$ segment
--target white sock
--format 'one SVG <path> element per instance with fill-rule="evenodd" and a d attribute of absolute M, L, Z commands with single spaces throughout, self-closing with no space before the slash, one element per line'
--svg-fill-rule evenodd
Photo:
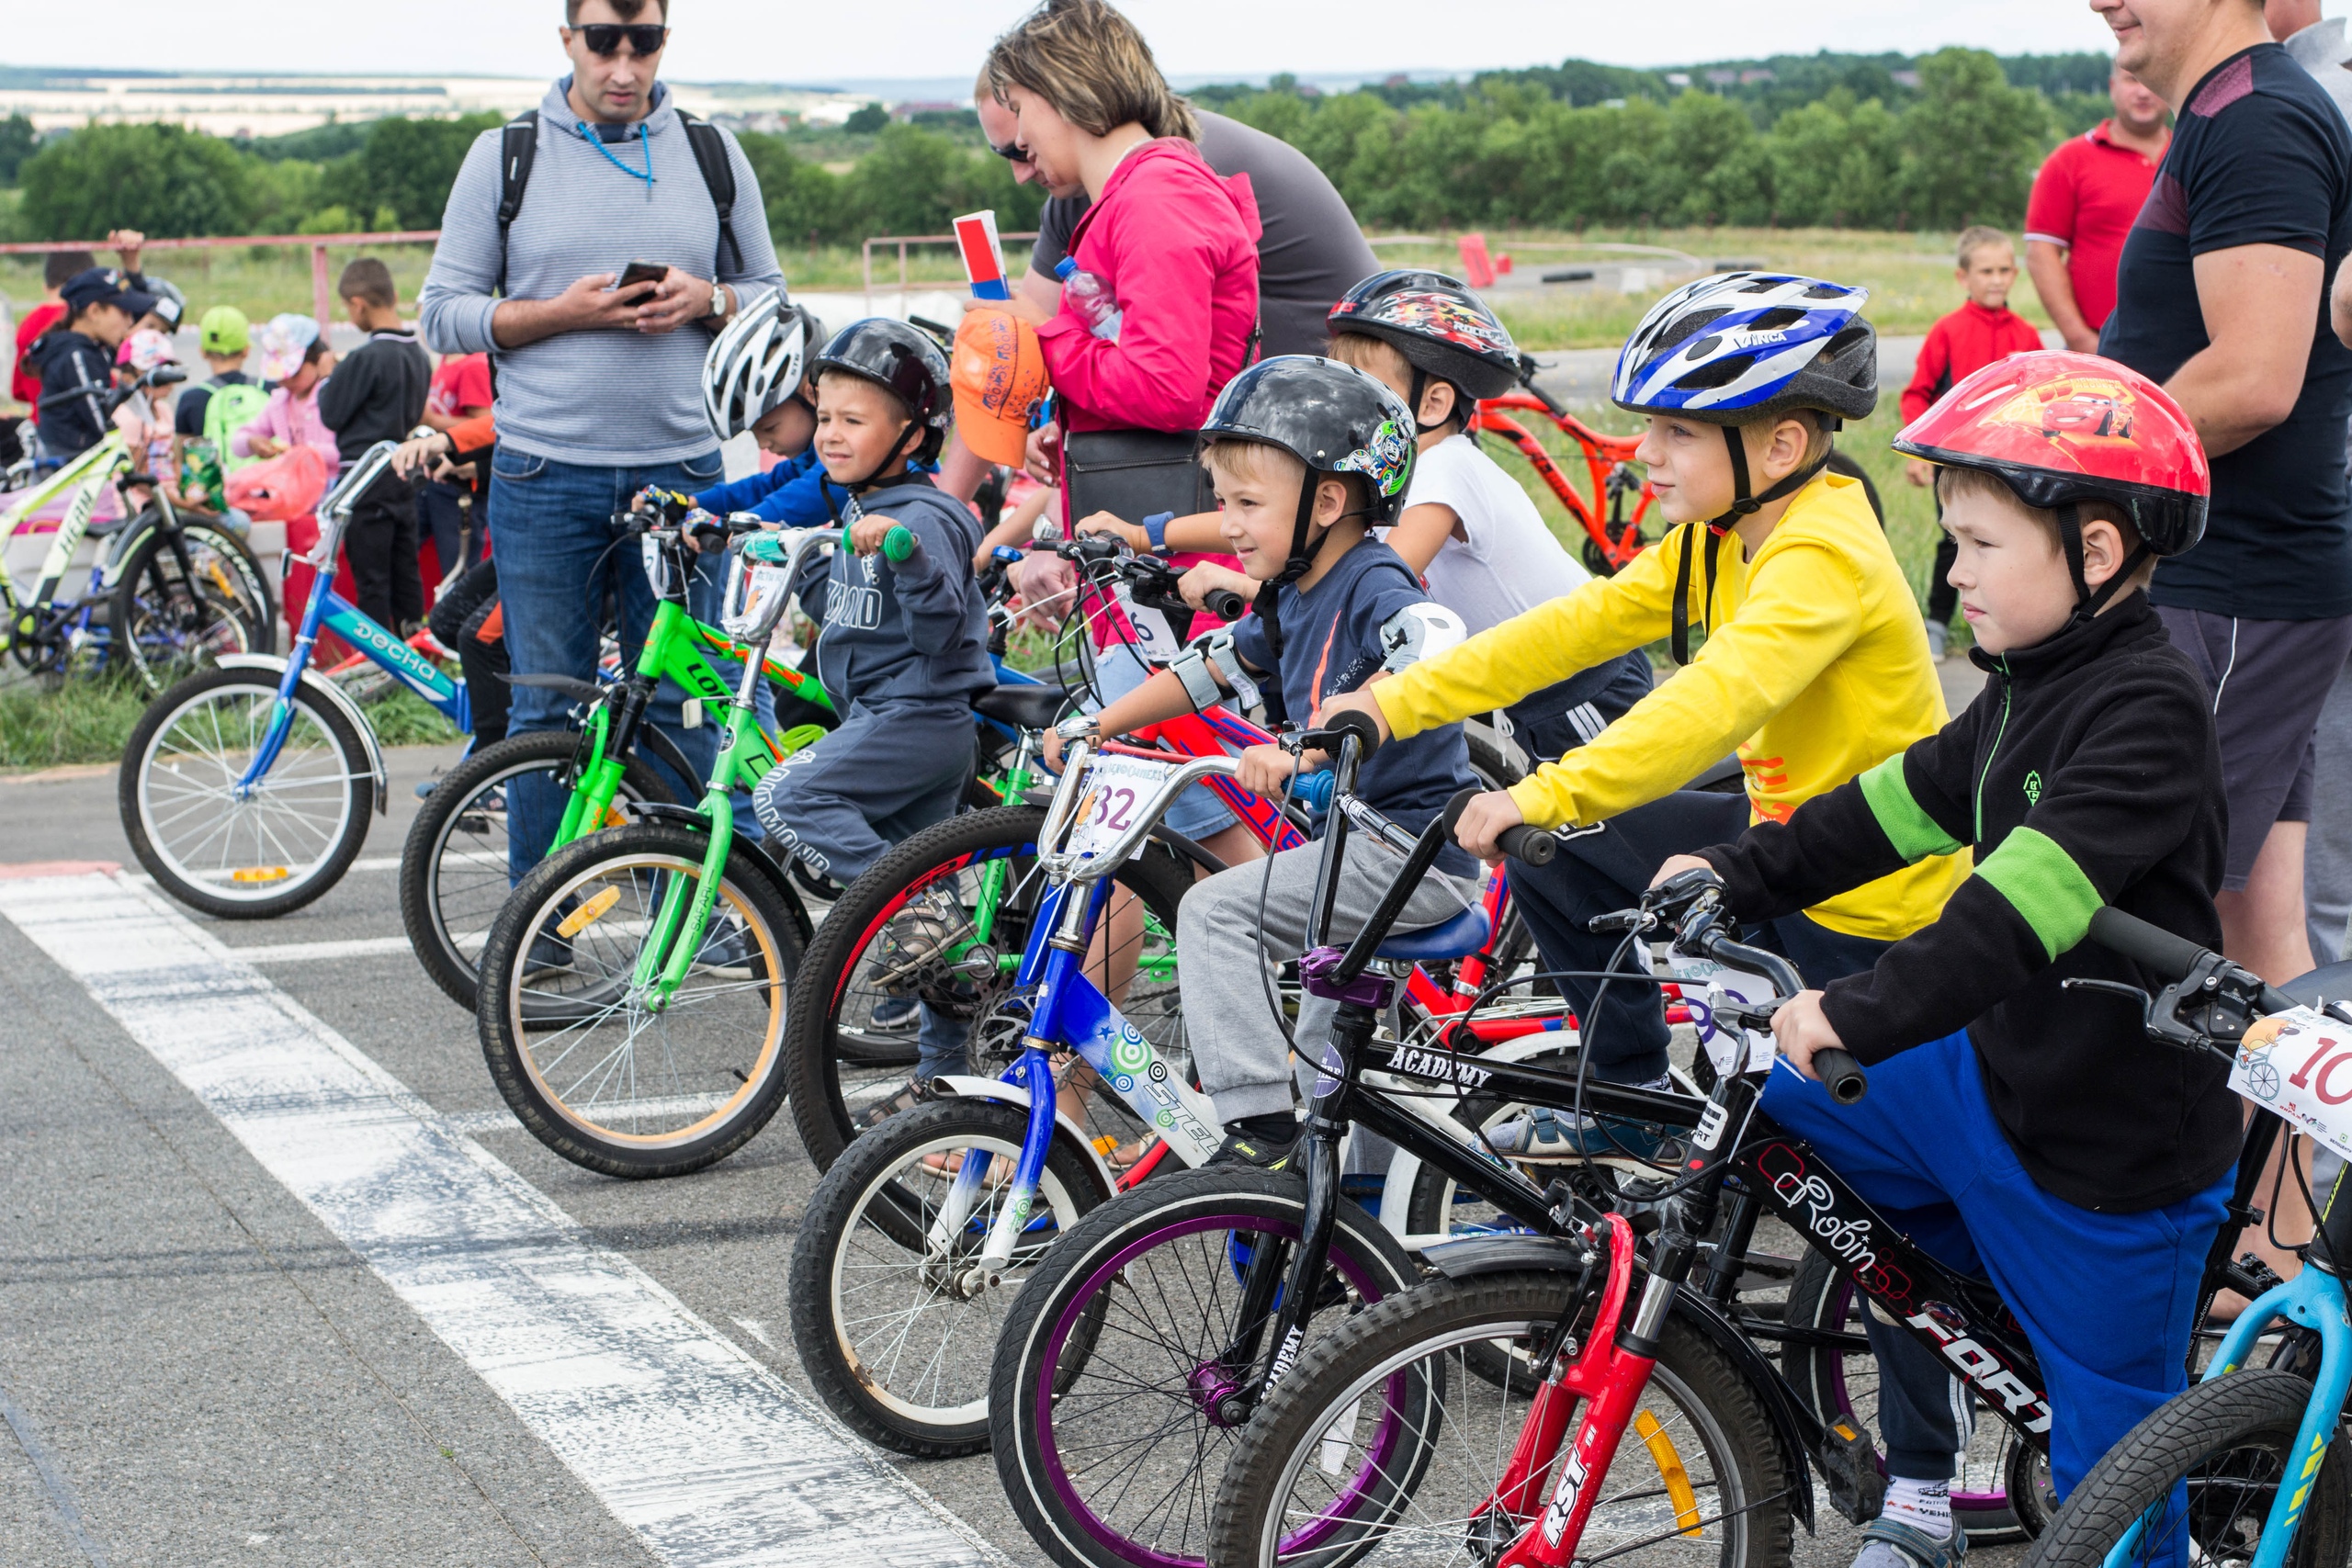
<path fill-rule="evenodd" d="M 1889 1480 L 1882 1515 L 1937 1539 L 1949 1538 L 1952 1528 L 1949 1481 L 1928 1482 L 1892 1476 Z"/>

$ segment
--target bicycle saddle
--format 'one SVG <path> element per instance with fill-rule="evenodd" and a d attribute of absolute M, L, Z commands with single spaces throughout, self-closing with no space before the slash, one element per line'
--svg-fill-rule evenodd
<path fill-rule="evenodd" d="M 1455 959 L 1475 953 L 1484 947 L 1491 933 L 1484 909 L 1473 908 L 1464 909 L 1440 925 L 1409 931 L 1394 932 L 1377 950 L 1377 958 L 1385 961 L 1419 963 Z"/>
<path fill-rule="evenodd" d="M 1018 728 L 1041 731 L 1053 726 L 1069 704 L 1069 695 L 1064 687 L 1052 684 L 1023 684 L 1002 683 L 975 700 L 973 707 L 978 715 Z"/>
<path fill-rule="evenodd" d="M 2278 987 L 2301 1005 L 2316 1009 L 2324 1001 L 2352 998 L 2352 960 L 2322 965 Z"/>

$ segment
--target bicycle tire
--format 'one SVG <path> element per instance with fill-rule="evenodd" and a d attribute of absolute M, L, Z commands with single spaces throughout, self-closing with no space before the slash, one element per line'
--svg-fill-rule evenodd
<path fill-rule="evenodd" d="M 187 677 L 151 703 L 126 743 L 118 788 L 119 814 L 134 855 L 163 890 L 190 908 L 226 919 L 270 919 L 306 906 L 335 886 L 364 845 L 375 800 L 375 781 L 366 743 L 338 705 L 298 683 L 292 701 L 296 726 L 307 726 L 318 739 L 303 743 L 305 750 L 331 750 L 336 773 L 309 782 L 288 770 L 286 751 L 252 798 L 225 801 L 232 826 L 220 830 L 224 846 L 204 880 L 161 840 L 195 807 L 181 807 L 165 801 L 220 794 L 244 771 L 234 742 L 255 739 L 277 701 L 277 676 L 270 671 L 216 669 Z M 291 862 L 260 858 L 293 847 L 262 820 L 272 792 L 289 796 L 297 790 L 338 801 L 340 816 L 313 836 L 321 841 L 316 856 L 298 869 Z M 183 736 L 180 724 L 201 705 L 232 707 L 226 734 L 217 715 Z M 253 870 L 281 874 L 243 881 L 231 860 L 249 842 Z M 197 749 L 167 754 L 216 777 L 181 776 L 178 764 L 165 765 L 164 747 L 181 745 Z M 209 728 L 214 745 L 208 755 L 198 728 Z M 252 886 L 250 895 L 228 890 Z"/>
<path fill-rule="evenodd" d="M 1448 1350 L 1536 1341 L 1571 1303 L 1565 1278 L 1533 1272 L 1430 1282 L 1369 1308 L 1308 1350 L 1262 1404 L 1227 1462 L 1212 1516 L 1210 1562 L 1223 1568 L 1336 1568 L 1379 1557 L 1391 1526 L 1409 1512 L 1415 1529 L 1464 1546 L 1481 1516 L 1466 1510 L 1457 1531 L 1442 1503 L 1459 1495 L 1472 1511 L 1492 1498 L 1495 1476 L 1478 1477 L 1477 1464 L 1509 1458 L 1534 1380 L 1503 1392 L 1488 1379 L 1448 1375 L 1441 1359 Z M 1667 1319 L 1643 1408 L 1681 1417 L 1657 1426 L 1686 1478 L 1710 1489 L 1708 1497 L 1666 1498 L 1670 1527 L 1637 1562 L 1706 1562 L 1710 1568 L 1783 1568 L 1792 1554 L 1794 1523 L 1784 1453 L 1759 1394 L 1713 1346 L 1679 1319 Z M 1620 1558 L 1636 1547 L 1588 1551 L 1597 1529 L 1650 1535 L 1657 1502 L 1628 1495 L 1626 1466 L 1651 1462 L 1650 1481 L 1664 1475 L 1656 1442 L 1629 1428 L 1608 1472 L 1586 1483 L 1602 1487 L 1578 1560 Z M 1287 1503 L 1311 1453 L 1317 1469 L 1339 1478 L 1364 1416 L 1363 1405 L 1374 1399 L 1373 1441 L 1359 1470 L 1316 1490 L 1340 1493 L 1286 1539 Z M 1717 1539 L 1672 1529 L 1685 1506 L 1713 1517 Z M 1520 1532 L 1507 1516 L 1496 1549 Z M 1475 1419 L 1482 1435 L 1447 1440 Z M 1695 1438 L 1709 1465 L 1680 1450 Z M 1496 1412 L 1490 1434 L 1480 1412 Z"/>
<path fill-rule="evenodd" d="M 468 949 L 478 952 L 492 920 L 459 915 L 464 932 L 453 931 L 446 877 L 453 843 L 462 838 L 470 815 L 503 815 L 476 809 L 476 805 L 515 778 L 535 773 L 567 771 L 577 752 L 579 736 L 569 729 L 514 734 L 463 759 L 441 778 L 425 799 L 404 841 L 399 873 L 401 913 L 404 928 L 422 966 L 443 992 L 468 1012 L 478 1007 L 479 967 Z M 623 759 L 623 777 L 614 804 L 616 814 L 624 802 L 671 803 L 674 797 L 657 772 L 639 755 Z M 501 908 L 508 892 L 502 843 L 492 890 Z M 617 826 L 629 818 L 625 815 L 603 826 Z"/>
<path fill-rule="evenodd" d="M 2036 1545 L 2028 1568 L 2098 1568 L 2134 1522 L 2202 1467 L 2223 1470 L 2188 1501 L 2193 1548 L 2218 1568 L 2251 1562 L 2275 1486 L 2265 1483 L 2292 1464 L 2298 1427 L 2313 1393 L 2311 1382 L 2291 1373 L 2256 1368 L 2193 1385 L 2153 1412 L 2110 1450 L 2074 1490 Z M 2326 1452 L 2286 1561 L 2295 1568 L 2325 1568 L 2344 1562 L 2352 1542 L 2352 1471 L 2335 1442 Z"/>
<path fill-rule="evenodd" d="M 900 1112 L 854 1143 L 820 1182 L 804 1212 L 790 1269 L 788 1296 L 795 1342 L 813 1388 L 838 1417 L 870 1442 L 913 1458 L 951 1458 L 979 1452 L 989 1440 L 986 1408 L 990 1354 L 1011 1300 L 1044 1255 L 1050 1234 L 1021 1248 L 1001 1279 L 979 1283 L 954 1274 L 954 1248 L 943 1259 L 928 1241 L 935 1217 L 927 1200 L 944 1193 L 947 1183 L 908 1167 L 938 1154 L 984 1148 L 1006 1161 L 1018 1157 L 1029 1120 L 1025 1108 L 997 1100 L 946 1099 Z M 1038 1190 L 1039 1206 L 1057 1234 L 1110 1196 L 1094 1162 L 1065 1134 L 1053 1139 Z M 968 1258 L 995 1212 L 986 1192 L 958 1240 Z M 899 1299 L 879 1276 L 903 1257 L 916 1277 L 910 1299 Z M 887 1349 L 858 1327 L 866 1311 L 890 1339 Z M 919 1361 L 910 1378 L 899 1374 L 910 1353 Z"/>
<path fill-rule="evenodd" d="M 846 1062 L 857 1076 L 902 1072 L 915 1065 L 913 1043 L 882 1041 L 865 1050 L 859 1035 L 843 1033 L 842 1012 L 872 1002 L 851 994 L 851 982 L 886 927 L 916 894 L 970 865 L 998 855 L 1014 859 L 1016 883 L 1046 816 L 1041 807 L 1015 807 L 957 815 L 908 838 L 879 860 L 842 894 L 814 934 L 796 980 L 786 1050 L 790 1112 L 809 1157 L 820 1172 L 828 1170 L 856 1134 L 855 1120 L 842 1079 Z M 1136 895 L 1165 932 L 1173 933 L 1177 903 L 1193 881 L 1190 863 L 1156 843 L 1114 874 L 1118 884 Z M 1028 936 L 1023 909 L 1008 901 L 992 942 L 999 953 L 1019 953 Z"/>
<path fill-rule="evenodd" d="M 1953 1515 L 1975 1546 L 2030 1538 L 2048 1522 L 2030 1495 L 2023 1514 L 2013 1504 L 2007 1479 L 2014 1448 L 2025 1447 L 2007 1425 L 1986 1412 L 1972 1393 L 1979 1417 L 1975 1438 L 1962 1457 L 1950 1494 Z M 1875 1359 L 1868 1350 L 1850 1351 L 1790 1343 L 1780 1353 L 1784 1377 L 1815 1416 L 1826 1425 L 1841 1417 L 1868 1438 L 1877 1434 Z M 1862 1334 L 1862 1306 L 1850 1279 L 1816 1248 L 1808 1247 L 1799 1259 L 1786 1296 L 1785 1321 L 1791 1329 Z"/>
<path fill-rule="evenodd" d="M 1204 1347 L 1229 1344 L 1239 1290 L 1235 1234 L 1295 1240 L 1306 1207 L 1305 1179 L 1297 1174 L 1224 1167 L 1155 1178 L 1097 1208 L 1058 1241 L 1014 1302 L 992 1359 L 989 1420 L 997 1469 L 1016 1517 L 1047 1556 L 1067 1568 L 1162 1568 L 1205 1562 L 1206 1531 L 1197 1529 L 1238 1428 L 1226 1416 L 1210 1415 L 1216 1384 L 1233 1381 Z M 1346 1319 L 1343 1306 L 1383 1300 L 1410 1287 L 1419 1270 L 1387 1232 L 1353 1202 L 1340 1201 L 1325 1289 L 1345 1294 L 1316 1314 L 1306 1343 L 1312 1347 Z M 1164 1496 L 1190 1489 L 1188 1500 L 1172 1507 L 1175 1539 L 1118 1513 L 1129 1497 L 1160 1493 L 1159 1478 L 1136 1479 L 1154 1458 L 1174 1478 Z M 1102 1495 L 1088 1495 L 1057 1428 L 1064 1425 L 1087 1435 L 1091 1472 L 1111 1471 Z M 1170 1308 L 1186 1338 L 1150 1324 L 1148 1293 L 1171 1280 L 1186 1292 Z M 1099 1345 L 1121 1348 L 1111 1393 L 1095 1393 L 1086 1377 Z M 1111 1450 L 1102 1434 L 1144 1427 L 1143 1454 Z M 1148 1406 L 1139 1416 L 1104 1404 L 1139 1387 Z M 1120 1313 L 1146 1328 L 1113 1319 L 1114 1296 L 1134 1298 Z M 1160 1352 L 1139 1372 L 1137 1344 Z"/>
<path fill-rule="evenodd" d="M 580 976 L 582 939 L 628 938 L 648 904 L 658 906 L 668 875 L 700 876 L 707 837 L 694 827 L 658 819 L 600 831 L 556 852 L 523 878 L 494 924 L 485 946 L 476 1017 L 486 1060 L 501 1094 L 526 1129 L 564 1159 L 603 1174 L 633 1179 L 666 1178 L 705 1168 L 741 1148 L 773 1116 L 785 1092 L 782 1050 L 786 994 L 801 951 L 791 901 L 763 865 L 737 845 L 728 854 L 704 951 L 715 954 L 728 921 L 739 922 L 743 934 L 742 974 L 707 972 L 695 994 L 710 1003 L 730 995 L 750 1004 L 740 1010 L 712 1005 L 677 1025 L 695 1002 L 681 999 L 657 1014 L 628 980 L 638 953 L 617 956 L 580 992 L 561 993 L 529 984 L 535 939 L 562 929 L 580 909 L 597 908 L 596 915 L 563 932 L 565 973 Z M 587 1052 L 563 1084 L 567 1056 L 596 1024 L 618 1021 L 619 1043 Z M 684 1123 L 648 1134 L 616 1124 L 659 1120 Z M 604 923 L 627 894 L 634 894 L 630 916 Z M 571 907 L 564 903 L 595 880 L 604 886 Z M 544 1054 L 531 1049 L 534 1036 L 548 1043 Z M 641 1074 L 637 1043 L 647 1040 Z"/>
<path fill-rule="evenodd" d="M 225 529 L 185 522 L 179 530 L 193 553 L 208 552 L 228 584 L 199 576 L 194 582 L 183 577 L 167 532 L 158 525 L 135 545 L 108 598 L 109 649 L 118 649 L 152 693 L 205 666 L 223 652 L 269 654 L 275 648 L 274 607 L 266 579 L 244 541 Z M 163 619 L 179 622 L 172 635 L 197 637 L 201 643 L 184 658 L 157 659 L 148 648 L 152 629 Z M 233 648 L 220 643 L 223 627 L 233 628 Z M 210 618 L 197 626 L 187 623 L 209 611 Z"/>

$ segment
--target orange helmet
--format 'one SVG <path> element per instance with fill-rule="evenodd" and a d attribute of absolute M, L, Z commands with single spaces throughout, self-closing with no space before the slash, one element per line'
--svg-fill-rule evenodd
<path fill-rule="evenodd" d="M 1895 450 L 1938 464 L 1976 468 L 1996 475 L 2029 507 L 2060 510 L 2063 528 L 2080 502 L 2102 501 L 2120 508 L 2133 524 L 2148 553 L 2159 557 L 2181 554 L 2197 543 L 2203 532 L 2211 487 L 2207 458 L 2189 418 L 2162 388 L 2120 364 L 2093 355 L 2044 349 L 2010 355 L 1967 375 L 1894 439 Z"/>

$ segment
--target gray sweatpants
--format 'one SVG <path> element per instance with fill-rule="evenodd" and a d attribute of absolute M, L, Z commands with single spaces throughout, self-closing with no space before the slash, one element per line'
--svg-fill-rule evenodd
<path fill-rule="evenodd" d="M 972 770 L 977 744 L 970 705 L 958 702 L 895 702 L 876 708 L 854 702 L 839 728 L 788 758 L 760 780 L 752 802 L 772 850 L 791 855 L 845 886 L 857 878 L 894 843 L 956 813 Z"/>
<path fill-rule="evenodd" d="M 1208 877 L 1186 892 L 1178 910 L 1181 994 L 1189 1045 L 1201 1082 L 1223 1122 L 1292 1111 L 1293 1092 L 1288 1047 L 1268 999 L 1272 972 L 1280 964 L 1301 956 L 1321 847 L 1309 845 L 1280 852 L 1266 863 L 1248 863 Z M 1402 866 L 1402 860 L 1376 842 L 1356 835 L 1349 840 L 1334 908 L 1331 941 L 1342 943 L 1361 929 Z M 1442 924 L 1477 898 L 1476 884 L 1432 871 L 1409 901 L 1396 928 L 1406 931 Z M 1336 1003 L 1304 996 L 1295 1028 L 1304 1053 L 1328 1031 Z"/>

